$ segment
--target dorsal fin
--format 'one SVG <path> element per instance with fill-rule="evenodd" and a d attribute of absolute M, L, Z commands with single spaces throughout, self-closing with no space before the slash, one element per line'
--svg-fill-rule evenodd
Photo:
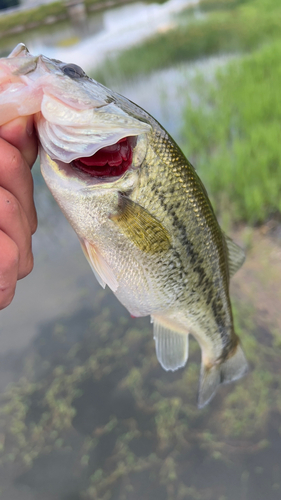
<path fill-rule="evenodd" d="M 224 236 L 228 252 L 228 256 L 229 272 L 230 278 L 238 271 L 243 264 L 245 260 L 245 252 L 229 237 L 225 234 L 224 235 Z"/>
<path fill-rule="evenodd" d="M 166 371 L 170 370 L 174 371 L 185 365 L 188 358 L 188 333 L 182 333 L 176 330 L 177 326 L 172 324 L 169 320 L 168 324 L 164 318 L 152 316 L 152 319 L 154 328 L 153 332 L 154 336 L 157 358 L 161 365 Z"/>

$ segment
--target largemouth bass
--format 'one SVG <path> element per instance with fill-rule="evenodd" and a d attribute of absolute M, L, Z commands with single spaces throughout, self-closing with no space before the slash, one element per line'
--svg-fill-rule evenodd
<path fill-rule="evenodd" d="M 211 399 L 220 383 L 230 382 L 243 376 L 247 370 L 247 362 L 234 329 L 229 292 L 229 279 L 244 261 L 244 253 L 233 241 L 224 235 L 218 223 L 204 187 L 196 172 L 173 140 L 154 118 L 138 106 L 88 77 L 80 67 L 41 56 L 32 56 L 24 45 L 20 43 L 7 58 L 0 59 L 0 125 L 22 115 L 34 115 L 40 146 L 41 169 L 44 179 L 61 209 L 79 237 L 83 251 L 101 285 L 108 285 L 122 303 L 134 317 L 150 315 L 153 325 L 157 358 L 165 370 L 175 370 L 185 365 L 188 358 L 188 338 L 190 333 L 197 339 L 202 351 L 201 371 L 198 403 L 201 408 Z"/>

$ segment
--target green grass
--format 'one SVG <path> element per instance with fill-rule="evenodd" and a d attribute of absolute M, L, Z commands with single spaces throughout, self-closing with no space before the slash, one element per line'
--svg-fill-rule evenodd
<path fill-rule="evenodd" d="M 281 115 L 280 93 L 281 71 L 281 3 L 276 0 L 202 0 L 201 9 L 209 12 L 203 21 L 197 21 L 195 17 L 190 24 L 183 24 L 165 33 L 158 34 L 141 45 L 122 52 L 118 57 L 113 57 L 94 72 L 93 77 L 108 85 L 117 80 L 121 81 L 178 63 L 219 54 L 234 54 L 238 57 L 220 72 L 212 85 L 204 78 L 198 78 L 194 83 L 194 88 L 199 98 L 199 105 L 187 101 L 184 118 L 185 122 L 182 144 L 187 157 L 193 161 L 209 192 L 217 213 L 234 222 L 245 221 L 252 224 L 263 222 L 273 214 L 281 212 L 281 150 L 280 131 Z M 191 89 L 187 90 L 187 99 Z"/>
<path fill-rule="evenodd" d="M 200 58 L 222 53 L 237 53 L 245 51 L 252 51 L 262 44 L 279 37 L 281 30 L 281 5 L 277 5 L 275 9 L 260 9 L 258 0 L 239 5 L 236 9 L 229 10 L 228 6 L 229 2 L 225 0 L 221 4 L 225 7 L 219 12 L 210 13 L 202 22 L 195 19 L 189 24 L 183 24 L 164 33 L 158 34 L 149 39 L 142 44 L 124 51 L 116 57 L 111 57 L 90 75 L 96 79 L 105 83 L 114 79 L 116 75 L 122 75 L 123 79 L 142 74 L 148 73 L 181 62 Z M 189 11 L 189 20 L 191 13 Z"/>
<path fill-rule="evenodd" d="M 52 16 L 62 18 L 67 18 L 67 11 L 65 6 L 63 2 L 55 2 L 50 4 L 42 5 L 39 7 L 31 9 L 27 11 L 23 11 L 17 12 L 7 15 L 0 17 L 0 36 L 1 38 L 15 28 L 22 25 L 27 27 L 42 23 L 43 25 L 47 17 Z"/>
<path fill-rule="evenodd" d="M 46 24 L 46 19 L 49 18 L 47 25 L 67 19 L 69 20 L 68 12 L 65 3 L 62 1 L 56 1 L 49 4 L 39 6 L 23 11 L 11 13 L 10 15 L 0 16 L 0 39 L 5 37 L 10 34 L 13 34 L 14 30 L 21 26 L 26 28 L 22 31 L 31 30 L 36 27 Z M 101 4 L 101 8 L 105 0 L 85 0 L 86 11 L 90 11 L 93 4 Z M 54 18 L 52 22 L 51 22 L 50 18 Z M 114 1 L 118 4 L 118 0 Z"/>
<path fill-rule="evenodd" d="M 186 138 L 185 153 L 192 159 L 208 189 L 217 211 L 231 211 L 232 220 L 254 223 L 261 222 L 277 211 L 281 212 L 281 147 L 280 134 L 281 112 L 280 90 L 281 72 L 281 40 L 238 61 L 232 62 L 218 74 L 215 84 L 209 87 L 201 77 L 196 81 L 196 89 L 200 98 L 200 106 L 188 101 L 184 116 L 185 124 L 183 133 Z"/>

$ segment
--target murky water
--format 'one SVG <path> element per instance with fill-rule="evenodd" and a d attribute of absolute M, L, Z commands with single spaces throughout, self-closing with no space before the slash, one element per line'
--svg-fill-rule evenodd
<path fill-rule="evenodd" d="M 281 402 L 280 397 L 281 381 L 280 305 L 281 291 L 278 287 L 278 271 L 280 277 L 280 241 L 277 225 L 266 228 L 263 233 L 253 229 L 247 262 L 233 281 L 232 292 L 237 330 L 242 339 L 251 367 L 251 373 L 247 378 L 230 387 L 223 387 L 209 406 L 201 411 L 197 410 L 196 403 L 200 361 L 200 354 L 196 342 L 191 342 L 190 360 L 186 368 L 175 373 L 165 373 L 156 361 L 152 330 L 148 318 L 133 319 L 108 290 L 103 291 L 97 283 L 82 253 L 76 236 L 56 206 L 44 184 L 37 165 L 34 170 L 36 203 L 40 226 L 34 237 L 35 268 L 31 275 L 18 283 L 16 296 L 12 304 L 0 314 L 0 389 L 2 397 L 0 409 L 0 499 L 7 500 L 263 500 L 279 500 L 281 485 Z M 162 123 L 175 139 L 181 142 L 181 115 L 187 94 L 197 100 L 194 76 L 199 71 L 212 78 L 217 67 L 226 63 L 225 58 L 215 58 L 154 73 L 149 77 L 131 82 L 112 82 L 114 88 L 146 109 Z M 49 56 L 80 63 L 85 50 L 99 37 L 103 46 L 106 37 L 100 33 L 107 22 L 110 27 L 108 37 L 108 51 L 117 40 L 111 38 L 124 18 L 122 8 L 119 14 L 106 13 L 107 21 L 93 23 L 93 35 L 68 49 L 60 48 L 59 36 L 53 44 L 32 42 L 31 49 L 34 53 L 42 52 Z M 242 243 L 249 239 L 249 228 L 243 228 L 234 235 Z M 126 8 L 140 17 L 140 3 Z M 87 49 L 84 61 L 86 65 L 91 62 Z M 151 9 L 147 15 L 150 21 Z"/>

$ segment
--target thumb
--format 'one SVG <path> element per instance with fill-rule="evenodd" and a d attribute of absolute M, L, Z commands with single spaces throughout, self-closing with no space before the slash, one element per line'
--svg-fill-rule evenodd
<path fill-rule="evenodd" d="M 27 162 L 30 168 L 31 168 L 35 161 L 37 156 L 38 148 L 38 141 L 37 139 L 33 121 L 33 116 L 26 117 L 20 117 L 15 119 L 0 127 L 0 136 L 19 150 Z"/>

